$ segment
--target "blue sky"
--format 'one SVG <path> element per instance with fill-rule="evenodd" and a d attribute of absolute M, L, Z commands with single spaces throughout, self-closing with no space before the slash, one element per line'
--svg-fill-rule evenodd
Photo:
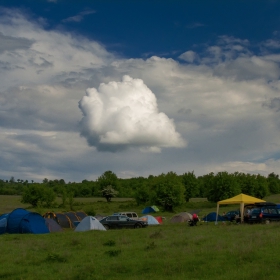
<path fill-rule="evenodd" d="M 117 1 L 113 0 L 109 1 L 69 1 L 65 0 L 49 1 L 40 0 L 36 1 L 32 0 L 26 1 L 2 0 L 2 7 L 17 8 L 25 10 L 32 19 L 44 18 L 46 22 L 45 29 L 59 29 L 83 35 L 104 44 L 108 50 L 119 53 L 125 57 L 144 57 L 152 54 L 175 58 L 178 53 L 190 48 L 202 48 L 206 44 L 215 42 L 218 36 L 226 35 L 249 40 L 254 44 L 272 38 L 280 22 L 279 15 L 280 1 L 205 1 L 133 1 L 125 0 Z"/>
<path fill-rule="evenodd" d="M 173 171 L 179 174 L 193 170 L 197 176 L 220 171 L 268 174 L 272 172 L 279 173 L 280 137 L 280 92 L 279 70 L 280 54 L 280 1 L 81 1 L 51 0 L 29 1 L 1 0 L 0 7 L 0 155 L 0 178 L 7 179 L 11 177 L 39 181 L 45 178 L 71 181 L 94 180 L 107 170 L 113 171 L 121 178 L 155 175 Z"/>

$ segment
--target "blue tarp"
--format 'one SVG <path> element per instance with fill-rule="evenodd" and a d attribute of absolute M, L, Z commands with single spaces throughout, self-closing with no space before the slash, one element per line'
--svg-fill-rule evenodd
<path fill-rule="evenodd" d="M 31 212 L 21 208 L 20 208 L 13 210 L 11 213 L 7 214 L 6 221 L 6 228 L 4 231 L 5 222 L 4 218 L 0 220 L 4 227 L 0 227 L 0 233 L 33 233 L 35 234 L 48 233 L 50 232 L 47 226 L 46 225 L 45 220 L 40 214 L 33 212 Z"/>
<path fill-rule="evenodd" d="M 202 220 L 208 222 L 216 221 L 216 216 L 216 212 L 212 212 L 208 214 L 207 213 L 207 217 L 206 215 Z M 218 216 L 218 220 L 217 221 L 225 221 L 228 220 L 223 217 L 219 215 Z"/>

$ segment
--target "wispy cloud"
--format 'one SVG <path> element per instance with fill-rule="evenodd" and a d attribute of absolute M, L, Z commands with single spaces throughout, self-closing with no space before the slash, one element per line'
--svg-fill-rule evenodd
<path fill-rule="evenodd" d="M 81 22 L 84 18 L 85 16 L 96 13 L 94 10 L 88 10 L 86 11 L 80 12 L 80 13 L 74 16 L 70 17 L 67 18 L 62 20 L 62 22 Z"/>
<path fill-rule="evenodd" d="M 204 24 L 197 22 L 193 22 L 195 23 L 192 23 L 186 26 L 186 28 L 191 29 L 197 28 L 205 26 Z"/>
<path fill-rule="evenodd" d="M 268 39 L 270 40 L 265 41 L 263 44 L 265 47 L 275 49 L 280 49 L 280 41 L 278 40 Z"/>

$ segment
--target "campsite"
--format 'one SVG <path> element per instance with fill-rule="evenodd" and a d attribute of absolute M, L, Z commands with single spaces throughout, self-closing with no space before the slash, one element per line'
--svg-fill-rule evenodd
<path fill-rule="evenodd" d="M 202 222 L 197 227 L 190 227 L 184 222 L 173 223 L 168 221 L 177 213 L 162 212 L 159 214 L 166 217 L 162 224 L 136 230 L 125 229 L 104 231 L 98 230 L 78 232 L 73 229 L 67 229 L 62 232 L 55 232 L 48 234 L 1 234 L 1 255 L 0 278 L 5 279 L 135 279 L 241 279 L 278 279 L 278 268 L 277 255 L 280 248 L 280 224 L 274 223 L 267 225 L 260 224 L 252 225 L 246 224 L 242 225 Z M 141 216 L 142 207 L 138 207 L 131 201 L 114 201 L 110 204 L 94 200 L 96 212 L 103 214 L 105 210 L 109 213 L 134 210 Z M 200 217 L 207 213 L 216 212 L 216 204 L 208 208 L 202 208 L 202 203 L 189 204 L 187 209 L 178 209 L 178 213 L 190 211 L 196 207 L 201 208 Z M 15 198 L 6 196 L 7 201 L 10 206 L 28 208 L 28 206 L 20 204 Z M 279 201 L 279 195 L 274 195 L 267 199 L 275 202 Z M 231 205 L 220 209 L 236 209 L 239 205 Z M 47 209 L 36 209 L 45 213 Z M 5 207 L 5 202 L 1 205 Z"/>

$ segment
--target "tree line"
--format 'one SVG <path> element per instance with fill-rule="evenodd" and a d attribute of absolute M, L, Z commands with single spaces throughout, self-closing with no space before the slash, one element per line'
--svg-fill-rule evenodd
<path fill-rule="evenodd" d="M 71 182 L 66 183 L 63 179 L 50 180 L 46 178 L 40 183 L 29 182 L 26 180 L 15 180 L 14 177 L 5 181 L 0 179 L 0 195 L 22 195 L 22 201 L 35 206 L 42 204 L 50 207 L 57 196 L 62 197 L 63 202 L 67 199 L 71 200 L 75 197 L 97 197 L 104 196 L 109 203 L 113 197 L 134 197 L 138 205 L 160 205 L 163 209 L 172 211 L 175 206 L 179 206 L 186 202 L 191 198 L 202 197 L 207 198 L 209 201 L 216 202 L 233 196 L 242 193 L 256 197 L 263 198 L 271 194 L 276 194 L 280 193 L 280 183 L 279 174 L 271 173 L 266 177 L 262 175 L 247 174 L 238 172 L 232 173 L 225 172 L 211 173 L 201 176 L 196 176 L 193 171 L 178 175 L 174 172 L 170 172 L 156 176 L 150 175 L 148 178 L 140 177 L 125 179 L 118 178 L 112 171 L 105 171 L 96 181 L 83 180 L 81 183 Z"/>

